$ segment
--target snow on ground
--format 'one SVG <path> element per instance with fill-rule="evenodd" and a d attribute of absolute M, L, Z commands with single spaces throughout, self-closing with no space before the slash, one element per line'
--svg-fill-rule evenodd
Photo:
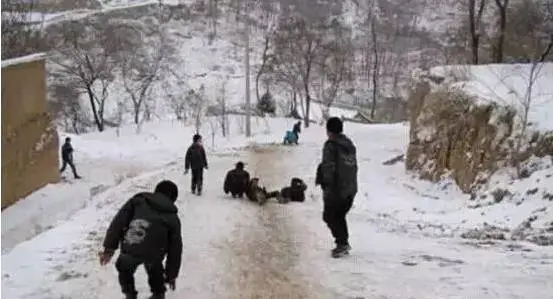
<path fill-rule="evenodd" d="M 464 65 L 434 67 L 430 70 L 431 74 L 443 77 L 453 81 L 455 85 L 487 102 L 493 102 L 514 107 L 519 111 L 523 111 L 526 104 L 530 107 L 528 116 L 532 126 L 537 130 L 553 131 L 553 83 L 553 63 L 541 63 L 539 64 L 496 64 L 472 66 Z"/>
<path fill-rule="evenodd" d="M 346 109 L 335 107 L 330 107 L 328 112 L 330 116 L 352 118 L 358 113 L 356 110 Z M 315 120 L 323 120 L 323 113 L 324 105 L 316 102 L 311 102 L 310 107 L 310 119 Z M 304 113 L 300 107 L 298 107 L 298 112 L 301 117 L 303 117 Z"/>
<path fill-rule="evenodd" d="M 2 253 L 8 252 L 13 246 L 38 234 L 65 220 L 77 211 L 92 204 L 95 196 L 109 188 L 119 184 L 124 180 L 148 171 L 152 171 L 177 164 L 182 167 L 185 150 L 190 143 L 194 130 L 176 121 L 168 121 L 159 123 L 146 123 L 143 127 L 141 133 L 137 135 L 135 126 L 122 127 L 119 138 L 114 128 L 101 133 L 92 133 L 84 135 L 76 135 L 60 133 L 60 140 L 64 140 L 66 136 L 71 137 L 74 150 L 74 158 L 78 173 L 85 178 L 73 184 L 73 176 L 69 168 L 64 172 L 70 183 L 50 184 L 27 197 L 2 212 Z M 243 146 L 252 141 L 263 142 L 277 142 L 281 140 L 285 130 L 292 128 L 293 120 L 273 119 L 266 121 L 256 118 L 252 118 L 253 139 L 249 140 L 243 137 L 243 117 L 231 117 L 229 118 L 231 135 L 227 138 L 222 137 L 216 121 L 209 119 L 199 132 L 204 136 L 204 142 L 209 151 L 229 149 Z M 216 134 L 212 134 L 214 129 Z"/>
<path fill-rule="evenodd" d="M 552 298 L 553 288 L 551 273 L 553 258 L 550 248 L 519 241 L 482 242 L 460 238 L 464 229 L 477 227 L 484 222 L 514 226 L 534 208 L 544 208 L 551 216 L 552 202 L 531 198 L 519 205 L 507 200 L 478 209 L 470 209 L 474 202 L 446 182 L 438 185 L 420 181 L 406 173 L 402 162 L 384 166 L 384 161 L 403 153 L 408 142 L 408 127 L 402 124 L 390 125 L 362 125 L 346 123 L 346 131 L 358 146 L 360 190 L 349 218 L 352 249 L 351 257 L 335 260 L 328 256 L 333 241 L 321 218 L 321 193 L 314 185 L 315 167 L 319 161 L 325 136 L 324 128 L 316 125 L 302 131 L 299 146 L 257 145 L 220 151 L 232 146 L 221 146 L 215 151 L 209 151 L 210 167 L 205 173 L 206 192 L 201 198 L 188 194 L 189 177 L 182 174 L 182 165 L 176 164 L 129 179 L 90 198 L 90 204 L 53 228 L 15 246 L 12 251 L 2 255 L 2 295 L 7 298 L 116 298 L 118 294 L 117 275 L 112 263 L 105 267 L 98 266 L 97 253 L 109 221 L 125 200 L 135 192 L 152 189 L 159 180 L 166 178 L 173 179 L 182 187 L 178 203 L 183 224 L 184 258 L 176 292 L 168 292 L 168 298 L 266 298 L 356 298 Z M 263 207 L 244 201 L 230 199 L 222 194 L 222 178 L 237 160 L 244 160 L 252 175 L 259 176 L 268 189 L 277 189 L 287 184 L 292 176 L 302 176 L 309 186 L 306 203 L 282 205 L 271 202 Z M 144 273 L 140 269 L 136 283 L 144 299 L 148 290 Z M 151 149 L 127 156 L 147 160 L 156 147 L 148 144 Z M 274 138 L 280 140 L 282 130 L 272 126 Z M 168 143 L 159 143 L 160 157 L 164 156 L 162 147 L 172 147 Z M 152 136 L 169 134 L 166 126 L 166 132 L 151 132 Z M 258 142 L 268 142 L 271 138 L 253 138 Z M 111 156 L 108 146 L 101 155 Z M 110 142 L 110 137 L 97 137 L 106 139 L 97 142 Z M 504 215 L 514 216 L 509 222 Z M 174 148 L 185 147 L 187 141 Z"/>

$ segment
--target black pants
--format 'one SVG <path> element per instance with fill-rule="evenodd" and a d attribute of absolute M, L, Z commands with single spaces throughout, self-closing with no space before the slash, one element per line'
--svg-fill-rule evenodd
<path fill-rule="evenodd" d="M 344 199 L 340 199 L 326 200 L 324 204 L 323 219 L 326 223 L 330 230 L 334 238 L 337 245 L 349 245 L 348 239 L 349 237 L 348 229 L 346 220 L 346 216 L 352 206 L 353 202 L 354 196 L 351 196 Z"/>
<path fill-rule="evenodd" d="M 144 266 L 148 276 L 148 281 L 152 294 L 161 294 L 166 292 L 166 288 L 164 282 L 164 269 L 162 263 L 162 261 L 154 262 L 145 261 L 127 254 L 122 253 L 118 258 L 115 265 L 119 273 L 119 281 L 123 294 L 136 294 L 134 275 L 139 265 L 144 264 Z"/>
<path fill-rule="evenodd" d="M 203 183 L 203 168 L 198 168 L 200 169 L 192 169 L 191 182 L 191 188 L 192 192 L 195 192 L 197 189 L 199 193 L 200 192 L 202 191 Z"/>
<path fill-rule="evenodd" d="M 69 165 L 74 175 L 74 177 L 78 177 L 78 176 L 75 165 L 74 164 L 72 161 L 73 160 L 63 159 L 62 168 L 61 166 L 60 173 L 63 173 L 68 165 Z"/>

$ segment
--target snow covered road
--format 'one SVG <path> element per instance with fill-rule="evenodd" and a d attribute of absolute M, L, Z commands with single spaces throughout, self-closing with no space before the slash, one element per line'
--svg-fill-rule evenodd
<path fill-rule="evenodd" d="M 336 260 L 329 257 L 332 240 L 321 218 L 320 191 L 314 188 L 314 171 L 319 159 L 324 133 L 320 127 L 309 128 L 298 147 L 259 145 L 240 150 L 221 152 L 210 156 L 210 169 L 205 172 L 205 193 L 200 198 L 189 193 L 189 176 L 183 176 L 181 167 L 177 166 L 133 178 L 95 197 L 93 203 L 66 221 L 26 242 L 19 244 L 8 254 L 2 255 L 2 297 L 7 298 L 120 298 L 117 276 L 112 263 L 105 267 L 98 266 L 97 253 L 109 221 L 123 202 L 135 192 L 152 189 L 159 180 L 169 178 L 181 185 L 181 195 L 178 200 L 184 241 L 184 255 L 176 292 L 168 292 L 168 298 L 476 298 L 553 298 L 553 254 L 550 247 L 541 247 L 521 242 L 478 242 L 459 238 L 458 231 L 472 223 L 495 220 L 485 217 L 483 212 L 466 209 L 467 200 L 453 188 L 444 188 L 421 182 L 406 175 L 402 163 L 383 167 L 382 162 L 404 150 L 407 127 L 396 125 L 363 127 L 350 132 L 358 146 L 360 166 L 360 191 L 349 217 L 352 251 L 349 257 Z M 261 207 L 244 200 L 231 199 L 222 194 L 222 181 L 226 172 L 239 160 L 244 161 L 251 175 L 260 177 L 267 190 L 280 189 L 294 176 L 302 177 L 309 186 L 306 203 L 281 205 L 273 202 Z M 137 286 L 143 299 L 149 294 L 144 272 L 141 268 L 137 276 Z"/>

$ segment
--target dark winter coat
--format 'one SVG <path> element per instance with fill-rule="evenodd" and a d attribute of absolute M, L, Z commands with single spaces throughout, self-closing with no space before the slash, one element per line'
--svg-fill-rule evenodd
<path fill-rule="evenodd" d="M 68 162 L 73 160 L 73 154 L 72 156 L 73 150 L 71 143 L 67 142 L 65 142 L 62 147 L 61 150 L 61 154 L 63 162 L 64 161 L 68 161 Z"/>
<path fill-rule="evenodd" d="M 342 134 L 338 134 L 325 142 L 323 149 L 322 161 L 317 172 L 319 177 L 317 181 L 323 188 L 323 196 L 325 201 L 341 200 L 351 196 L 355 196 L 358 190 L 357 179 L 357 175 L 358 169 L 356 157 L 356 147 L 349 138 Z"/>
<path fill-rule="evenodd" d="M 167 256 L 165 268 L 166 279 L 170 280 L 177 277 L 180 269 L 182 254 L 181 224 L 177 212 L 177 208 L 171 199 L 162 194 L 145 192 L 137 194 L 125 203 L 113 219 L 107 231 L 103 245 L 106 250 L 116 250 L 120 244 L 122 252 L 146 261 L 160 262 Z"/>
<path fill-rule="evenodd" d="M 297 136 L 300 132 L 301 134 L 301 125 L 300 123 L 296 123 L 293 127 L 293 130 L 292 130 Z"/>
<path fill-rule="evenodd" d="M 301 202 L 305 201 L 305 192 L 307 188 L 307 186 L 301 179 L 297 178 L 292 178 L 290 186 L 281 189 L 281 194 L 280 192 L 281 197 L 288 199 L 290 201 Z"/>
<path fill-rule="evenodd" d="M 233 169 L 228 172 L 225 179 L 224 184 L 224 192 L 227 193 L 237 194 L 242 193 L 246 193 L 250 179 L 250 176 L 248 172 L 242 169 Z"/>
<path fill-rule="evenodd" d="M 198 169 L 207 168 L 208 165 L 205 150 L 201 144 L 193 143 L 188 149 L 186 153 L 185 160 L 185 169 L 187 170 L 191 168 L 194 169 Z"/>

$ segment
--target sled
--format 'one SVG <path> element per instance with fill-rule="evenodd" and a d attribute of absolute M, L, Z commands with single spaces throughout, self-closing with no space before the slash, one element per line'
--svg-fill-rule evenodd
<path fill-rule="evenodd" d="M 296 134 L 292 131 L 286 131 L 283 141 L 284 146 L 285 145 L 298 144 L 298 138 Z"/>

